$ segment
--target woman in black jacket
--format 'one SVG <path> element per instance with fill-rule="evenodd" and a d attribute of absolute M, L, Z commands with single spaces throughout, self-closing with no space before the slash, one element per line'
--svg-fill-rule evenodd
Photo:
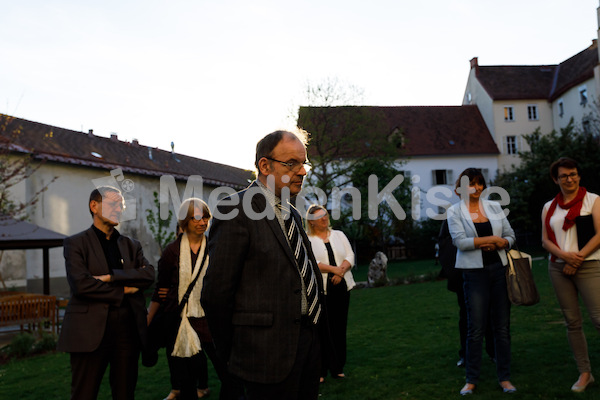
<path fill-rule="evenodd" d="M 157 312 L 178 314 L 173 320 L 181 322 L 173 324 L 167 345 L 167 356 L 171 377 L 172 389 L 166 399 L 195 399 L 209 395 L 205 353 L 210 358 L 221 381 L 220 399 L 238 399 L 241 395 L 241 386 L 234 383 L 227 371 L 225 363 L 218 358 L 215 351 L 200 301 L 204 277 L 208 263 L 208 251 L 205 233 L 209 226 L 211 214 L 207 204 L 199 198 L 191 198 L 183 201 L 178 214 L 178 222 L 183 232 L 165 248 L 158 263 L 158 279 L 150 307 L 148 318 L 149 323 Z M 190 293 L 187 302 L 183 306 L 182 301 L 185 293 Z"/>

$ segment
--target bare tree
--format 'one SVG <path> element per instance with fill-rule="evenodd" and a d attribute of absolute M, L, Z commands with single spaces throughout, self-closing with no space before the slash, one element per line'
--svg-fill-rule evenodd
<path fill-rule="evenodd" d="M 41 196 L 58 177 L 54 177 L 46 184 L 29 198 L 21 201 L 14 198 L 11 193 L 15 186 L 29 179 L 45 162 L 45 160 L 35 160 L 33 151 L 23 147 L 18 144 L 19 135 L 22 135 L 22 127 L 16 124 L 14 118 L 6 115 L 0 114 L 0 216 L 18 219 L 26 219 L 28 210 L 37 204 Z"/>
<path fill-rule="evenodd" d="M 50 184 L 54 182 L 58 177 L 54 177 L 46 184 L 29 198 L 22 200 L 17 200 L 11 193 L 15 186 L 28 179 L 44 164 L 45 160 L 34 160 L 34 153 L 30 150 L 18 145 L 19 136 L 22 134 L 22 127 L 16 124 L 14 118 L 0 113 L 0 218 L 12 218 L 20 220 L 26 219 L 29 211 L 37 204 L 43 192 L 45 192 Z M 5 288 L 7 287 L 0 272 L 0 283 Z M 1 263 L 4 252 L 0 250 L 0 261 Z"/>
<path fill-rule="evenodd" d="M 333 187 L 342 187 L 348 184 L 354 168 L 365 160 L 372 157 L 392 161 L 398 158 L 401 145 L 401 132 L 387 132 L 389 128 L 384 114 L 380 108 L 357 106 L 363 99 L 364 91 L 354 85 L 331 78 L 317 84 L 308 83 L 305 91 L 306 105 L 298 108 L 297 127 L 309 133 L 309 143 L 308 150 L 313 167 L 306 178 L 310 184 L 320 188 L 329 196 Z"/>

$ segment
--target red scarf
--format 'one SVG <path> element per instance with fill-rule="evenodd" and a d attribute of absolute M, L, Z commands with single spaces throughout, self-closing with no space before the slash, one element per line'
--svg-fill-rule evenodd
<path fill-rule="evenodd" d="M 574 199 L 567 203 L 564 203 L 562 192 L 559 192 L 552 202 L 548 210 L 545 220 L 545 225 L 548 238 L 551 242 L 558 246 L 554 232 L 550 225 L 550 220 L 558 204 L 563 209 L 567 209 L 569 210 L 565 218 L 562 229 L 565 231 L 572 227 L 575 223 L 575 218 L 580 215 L 580 212 L 583 204 L 583 200 L 587 192 L 587 190 L 583 187 L 579 187 L 578 193 Z M 556 261 L 556 256 L 551 255 L 551 261 Z"/>

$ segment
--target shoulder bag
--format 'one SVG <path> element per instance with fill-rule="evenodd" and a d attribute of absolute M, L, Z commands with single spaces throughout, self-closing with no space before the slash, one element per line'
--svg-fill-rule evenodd
<path fill-rule="evenodd" d="M 506 270 L 506 276 L 508 296 L 512 304 L 519 305 L 529 306 L 537 304 L 540 300 L 539 293 L 535 284 L 532 272 L 532 259 L 530 255 L 519 251 L 518 249 L 511 249 L 507 254 L 509 264 Z"/>

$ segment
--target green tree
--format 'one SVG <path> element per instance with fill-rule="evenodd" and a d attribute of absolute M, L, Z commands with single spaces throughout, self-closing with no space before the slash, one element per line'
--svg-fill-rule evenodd
<path fill-rule="evenodd" d="M 153 191 L 153 198 L 154 208 L 146 209 L 146 220 L 153 237 L 159 246 L 161 255 L 166 246 L 175 239 L 175 234 L 171 228 L 171 224 L 173 213 L 169 208 L 167 219 L 161 219 L 159 213 L 160 207 L 160 203 L 157 191 Z"/>
<path fill-rule="evenodd" d="M 597 173 L 600 169 L 600 143 L 597 136 L 590 131 L 580 131 L 574 127 L 572 119 L 569 124 L 558 132 L 554 131 L 546 135 L 542 134 L 539 129 L 524 137 L 530 147 L 530 151 L 518 153 L 521 161 L 518 167 L 508 172 L 501 173 L 494 184 L 505 189 L 510 196 L 509 213 L 508 217 L 514 229 L 518 232 L 530 232 L 533 236 L 533 240 L 539 242 L 541 231 L 541 212 L 543 205 L 558 193 L 558 188 L 549 175 L 549 166 L 560 157 L 569 157 L 574 159 L 578 162 L 581 176 L 581 184 L 591 192 L 600 193 L 600 183 L 597 178 Z"/>
<path fill-rule="evenodd" d="M 363 234 L 363 240 L 367 241 L 373 249 L 385 251 L 394 237 L 398 240 L 404 240 L 411 232 L 413 223 L 410 213 L 411 197 L 410 182 L 404 181 L 398 185 L 393 184 L 394 179 L 401 174 L 398 163 L 391 163 L 378 158 L 368 158 L 355 165 L 351 175 L 352 184 L 361 194 L 361 219 L 352 221 Z M 391 193 L 406 215 L 402 216 L 395 213 L 394 209 L 388 201 L 382 201 L 379 205 L 369 204 L 369 178 L 373 175 L 377 177 L 377 192 L 381 193 L 389 183 L 394 188 Z M 372 218 L 375 210 L 376 206 L 376 218 Z M 369 215 L 369 210 L 373 214 Z"/>
<path fill-rule="evenodd" d="M 349 182 L 354 168 L 368 158 L 376 157 L 392 161 L 399 156 L 400 136 L 387 131 L 386 118 L 380 108 L 350 105 L 362 102 L 363 91 L 355 86 L 343 83 L 336 79 L 328 79 L 318 84 L 308 84 L 306 90 L 306 105 L 298 108 L 297 126 L 309 134 L 308 152 L 313 168 L 308 172 L 307 181 L 310 185 L 320 188 L 329 197 L 333 187 L 345 187 Z"/>

